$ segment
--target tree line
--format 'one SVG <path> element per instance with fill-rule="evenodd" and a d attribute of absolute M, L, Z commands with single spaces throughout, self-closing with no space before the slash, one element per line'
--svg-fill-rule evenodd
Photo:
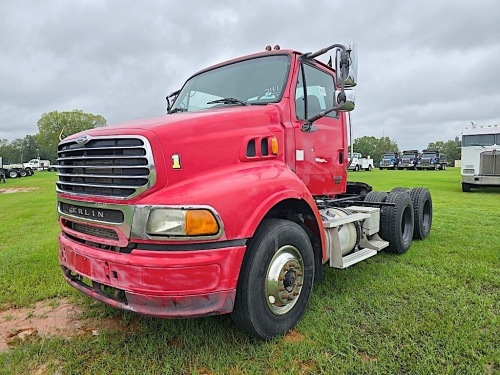
<path fill-rule="evenodd" d="M 381 159 L 382 155 L 389 152 L 400 152 L 405 151 L 399 149 L 397 142 L 386 137 L 376 138 L 372 136 L 362 136 L 364 137 L 357 138 L 353 140 L 353 151 L 360 153 L 365 157 L 369 156 L 374 160 L 374 164 L 377 165 Z M 430 142 L 426 149 L 431 150 L 435 150 L 447 155 L 448 165 L 454 165 L 454 161 L 460 159 L 460 151 L 461 143 L 458 136 L 454 140 Z"/>
<path fill-rule="evenodd" d="M 23 138 L 19 138 L 10 142 L 6 139 L 0 139 L 0 154 L 4 164 L 16 164 L 26 162 L 31 159 L 38 158 L 48 160 L 55 164 L 57 157 L 57 146 L 60 141 L 60 137 L 64 137 L 82 131 L 106 125 L 106 119 L 102 116 L 84 112 L 80 110 L 73 110 L 71 111 L 54 111 L 43 114 L 37 122 L 38 132 L 36 135 L 27 135 Z"/>

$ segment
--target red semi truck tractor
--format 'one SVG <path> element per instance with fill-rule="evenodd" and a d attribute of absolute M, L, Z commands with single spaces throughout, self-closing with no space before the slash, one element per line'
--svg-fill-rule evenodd
<path fill-rule="evenodd" d="M 374 255 L 382 249 L 404 254 L 413 240 L 428 237 L 432 220 L 432 203 L 429 191 L 424 188 L 396 188 L 389 192 L 374 192 L 368 184 L 347 182 L 349 120 L 346 113 L 355 107 L 349 90 L 356 85 L 356 51 L 348 46 L 335 44 L 313 53 L 267 48 L 265 52 L 242 57 L 207 68 L 190 77 L 182 88 L 168 97 L 168 113 L 163 116 L 85 131 L 64 139 L 58 147 L 58 209 L 61 232 L 59 239 L 59 260 L 65 280 L 83 293 L 114 307 L 156 317 L 169 318 L 195 317 L 230 313 L 237 326 L 263 340 L 283 334 L 295 326 L 305 311 L 315 283 L 321 280 L 323 267 L 345 268 Z M 334 64 L 321 62 L 316 58 L 329 52 L 334 56 Z"/>

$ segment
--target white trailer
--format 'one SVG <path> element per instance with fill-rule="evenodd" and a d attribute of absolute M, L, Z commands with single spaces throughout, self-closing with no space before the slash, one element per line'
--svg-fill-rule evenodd
<path fill-rule="evenodd" d="M 478 126 L 473 123 L 464 129 L 462 133 L 461 161 L 462 191 L 466 192 L 470 192 L 472 187 L 491 187 L 500 186 L 500 126 L 496 125 Z"/>

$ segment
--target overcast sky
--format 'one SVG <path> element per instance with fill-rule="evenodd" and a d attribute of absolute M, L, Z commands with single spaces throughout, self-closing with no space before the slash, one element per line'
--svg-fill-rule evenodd
<path fill-rule="evenodd" d="M 401 149 L 424 149 L 430 141 L 454 139 L 470 121 L 483 125 L 500 123 L 500 0 L 412 1 L 381 0 L 373 1 L 302 0 L 288 1 L 238 0 L 227 1 L 189 0 L 178 1 L 67 0 L 1 0 L 0 8 L 0 139 L 13 140 L 38 133 L 37 122 L 43 113 L 77 109 L 104 116 L 109 124 L 165 114 L 165 95 L 180 87 L 191 74 L 209 65 L 244 54 L 259 52 L 268 44 L 305 52 L 314 51 L 337 42 L 356 42 L 358 51 L 358 86 L 356 90 L 356 108 L 352 115 L 355 138 L 366 136 L 387 136 L 396 141 Z"/>

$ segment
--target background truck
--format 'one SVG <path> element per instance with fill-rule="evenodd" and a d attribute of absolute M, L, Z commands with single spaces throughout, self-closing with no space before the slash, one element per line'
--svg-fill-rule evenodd
<path fill-rule="evenodd" d="M 443 154 L 436 150 L 423 150 L 420 158 L 417 165 L 417 169 L 424 170 L 422 169 L 437 170 L 445 170 L 447 166 L 447 158 L 445 154 Z"/>
<path fill-rule="evenodd" d="M 33 171 L 28 167 L 27 169 L 23 164 L 3 164 L 3 160 L 1 156 L 0 158 L 0 171 L 2 175 L 0 178 L 4 179 L 5 178 L 15 178 L 29 176 L 33 175 Z"/>
<path fill-rule="evenodd" d="M 500 186 L 500 154 L 499 150 L 500 144 L 500 125 L 477 126 L 472 123 L 472 126 L 465 128 L 462 133 L 461 158 L 461 173 L 462 179 L 461 183 L 463 192 L 470 192 L 472 188 Z"/>
<path fill-rule="evenodd" d="M 45 160 L 37 158 L 33 159 L 32 159 L 27 163 L 25 163 L 25 165 L 34 170 L 39 170 L 56 171 L 58 166 L 56 165 L 51 164 L 50 160 Z"/>
<path fill-rule="evenodd" d="M 402 152 L 401 159 L 400 168 L 409 170 L 412 169 L 412 170 L 416 169 L 420 156 L 420 154 L 418 150 L 406 150 Z"/>
<path fill-rule="evenodd" d="M 383 154 L 379 163 L 379 168 L 380 170 L 387 169 L 398 169 L 400 165 L 401 161 L 400 153 L 396 151 L 392 152 L 388 152 Z"/>
<path fill-rule="evenodd" d="M 230 313 L 235 324 L 255 337 L 267 339 L 284 334 L 295 326 L 305 311 L 315 283 L 321 281 L 324 264 L 341 270 L 375 255 L 383 249 L 400 254 L 406 252 L 413 240 L 429 236 L 432 219 L 432 200 L 427 188 L 397 188 L 387 192 L 375 192 L 368 184 L 347 181 L 349 123 L 346 112 L 355 109 L 349 89 L 356 85 L 356 49 L 340 44 L 334 44 L 312 54 L 269 47 L 264 52 L 238 58 L 205 69 L 190 77 L 182 88 L 168 96 L 168 115 L 85 131 L 66 138 L 58 146 L 57 204 L 61 231 L 59 238 L 59 260 L 64 278 L 72 286 L 92 297 L 114 307 L 156 317 L 169 318 L 191 317 Z M 316 58 L 330 51 L 334 54 L 335 67 Z"/>
<path fill-rule="evenodd" d="M 366 171 L 371 171 L 373 167 L 373 161 L 374 160 L 369 157 L 365 158 L 366 157 L 362 157 L 361 153 L 359 153 L 353 152 L 355 153 L 350 153 L 348 154 L 349 164 L 348 168 L 349 170 L 358 171 L 362 169 Z"/>

